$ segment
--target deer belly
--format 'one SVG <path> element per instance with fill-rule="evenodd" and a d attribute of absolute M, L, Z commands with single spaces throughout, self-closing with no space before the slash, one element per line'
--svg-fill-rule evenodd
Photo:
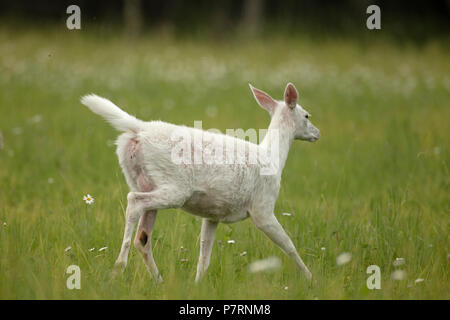
<path fill-rule="evenodd" d="M 196 191 L 192 195 L 183 205 L 182 209 L 192 214 L 213 220 L 225 223 L 230 223 L 242 220 L 248 217 L 246 207 L 237 203 L 236 205 L 235 198 L 233 204 L 225 198 L 209 194 L 205 192 Z"/>

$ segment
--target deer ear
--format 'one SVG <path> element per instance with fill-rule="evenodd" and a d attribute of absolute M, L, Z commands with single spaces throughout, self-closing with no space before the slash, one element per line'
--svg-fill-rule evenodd
<path fill-rule="evenodd" d="M 284 97 L 284 98 L 286 105 L 292 109 L 293 109 L 296 107 L 298 98 L 298 92 L 294 85 L 292 83 L 288 83 L 285 90 Z"/>
<path fill-rule="evenodd" d="M 269 95 L 263 91 L 253 87 L 250 83 L 249 85 L 256 100 L 261 107 L 266 110 L 267 110 L 272 116 L 275 111 L 276 105 L 277 107 L 277 102 Z"/>

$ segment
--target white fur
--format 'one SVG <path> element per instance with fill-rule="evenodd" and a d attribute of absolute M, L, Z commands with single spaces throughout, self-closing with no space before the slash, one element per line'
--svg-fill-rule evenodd
<path fill-rule="evenodd" d="M 298 93 L 292 84 L 287 84 L 284 101 L 276 101 L 262 91 L 250 86 L 259 104 L 271 114 L 271 121 L 268 132 L 263 141 L 258 145 L 229 136 L 202 131 L 194 128 L 182 127 L 159 121 L 144 122 L 127 114 L 108 100 L 94 95 L 84 96 L 81 101 L 95 113 L 99 114 L 120 131 L 124 131 L 117 140 L 117 153 L 121 167 L 131 190 L 127 196 L 126 224 L 121 251 L 115 265 L 123 271 L 126 265 L 133 231 L 138 220 L 140 220 L 134 243 L 143 257 L 149 271 L 158 280 L 162 280 L 153 258 L 151 248 L 151 234 L 158 209 L 179 208 L 203 218 L 201 237 L 199 262 L 197 268 L 196 282 L 200 279 L 208 267 L 216 229 L 219 222 L 232 223 L 250 217 L 256 226 L 261 230 L 287 254 L 292 258 L 310 280 L 311 274 L 298 254 L 292 242 L 277 220 L 273 212 L 280 188 L 281 175 L 291 143 L 295 139 L 314 141 L 320 137 L 319 130 L 313 126 L 307 118 L 309 114 L 297 104 Z M 171 154 L 177 142 L 172 139 L 175 131 L 182 129 L 190 135 L 193 147 L 196 133 L 203 135 L 203 146 L 216 146 L 226 140 L 245 149 L 247 157 L 244 163 L 224 164 L 175 164 Z M 275 144 L 279 145 L 279 166 L 274 175 L 260 175 L 261 164 L 249 162 L 248 155 L 254 152 L 266 152 L 271 150 Z"/>

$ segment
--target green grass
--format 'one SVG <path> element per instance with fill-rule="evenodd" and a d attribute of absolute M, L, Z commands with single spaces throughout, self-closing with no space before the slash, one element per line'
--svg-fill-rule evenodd
<path fill-rule="evenodd" d="M 0 129 L 4 138 L 4 148 L 0 152 L 0 223 L 0 255 L 0 299 L 404 299 L 449 299 L 449 237 L 450 189 L 449 168 L 450 70 L 449 47 L 440 41 L 431 41 L 420 47 L 394 44 L 380 39 L 364 44 L 345 39 L 320 41 L 303 38 L 214 42 L 160 38 L 149 35 L 137 41 L 128 41 L 81 32 L 0 29 Z M 201 219 L 177 210 L 160 210 L 153 235 L 154 257 L 165 280 L 162 285 L 154 285 L 137 251 L 131 249 L 128 267 L 122 277 L 111 279 L 110 274 L 121 245 L 127 189 L 112 144 L 118 133 L 79 103 L 80 96 L 92 92 L 107 97 L 142 119 L 156 119 L 193 126 L 194 120 L 203 120 L 203 128 L 266 128 L 270 118 L 254 101 L 248 87 L 249 82 L 280 99 L 287 81 L 294 82 L 300 92 L 300 103 L 313 115 L 312 121 L 321 130 L 322 138 L 316 143 L 294 142 L 284 172 L 276 214 L 314 275 L 314 282 L 309 285 L 290 260 L 248 221 L 219 226 L 207 276 L 199 286 L 194 283 Z M 247 268 L 250 261 L 276 255 L 282 259 L 282 267 L 275 273 L 250 274 Z M 79 265 L 82 273 L 81 290 L 67 290 L 65 269 L 72 264 Z M 374 263 L 381 268 L 381 290 L 368 290 L 366 268 Z M 405 258 L 406 279 L 402 281 L 390 280 L 396 257 Z M 352 262 L 342 266 L 336 266 L 336 257 L 343 252 L 352 252 Z M 95 198 L 95 204 L 89 207 L 81 199 L 87 192 Z M 40 114 L 41 122 L 29 120 Z M 282 216 L 281 212 L 291 212 L 293 216 Z M 227 239 L 235 239 L 235 245 L 228 244 Z M 415 284 L 417 277 L 426 281 Z"/>

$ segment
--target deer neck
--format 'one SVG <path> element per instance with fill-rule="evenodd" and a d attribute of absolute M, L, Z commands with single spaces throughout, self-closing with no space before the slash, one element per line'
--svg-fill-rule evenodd
<path fill-rule="evenodd" d="M 294 121 L 287 116 L 287 109 L 283 109 L 274 114 L 267 130 L 267 133 L 262 141 L 259 145 L 271 154 L 275 161 L 279 160 L 275 167 L 276 169 L 276 175 L 280 178 L 287 159 L 290 146 L 294 139 L 295 127 Z"/>

